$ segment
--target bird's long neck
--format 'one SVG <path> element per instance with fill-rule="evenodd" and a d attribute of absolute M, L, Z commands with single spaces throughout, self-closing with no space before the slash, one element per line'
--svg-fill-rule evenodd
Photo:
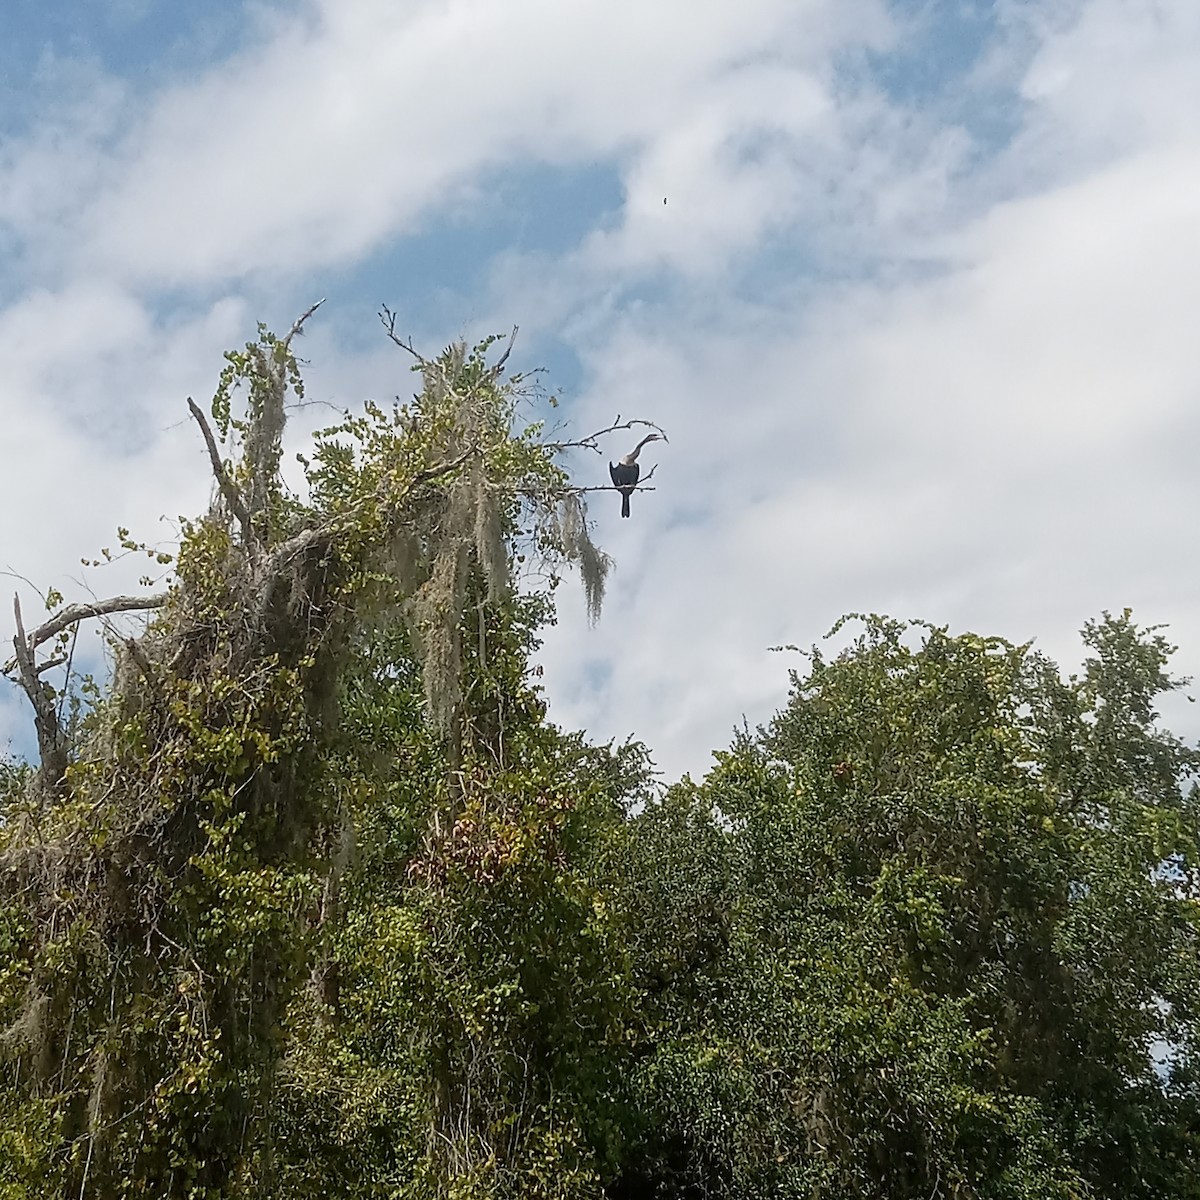
<path fill-rule="evenodd" d="M 636 461 L 642 447 L 650 441 L 656 439 L 654 435 L 648 435 L 639 442 L 632 451 L 622 458 L 621 462 L 625 465 L 633 465 Z"/>

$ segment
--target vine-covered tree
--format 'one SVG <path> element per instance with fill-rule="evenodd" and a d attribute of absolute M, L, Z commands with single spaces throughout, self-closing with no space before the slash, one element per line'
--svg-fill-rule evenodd
<path fill-rule="evenodd" d="M 515 1157 L 539 1145 L 547 1177 L 592 1176 L 585 1138 L 596 1133 L 589 1096 L 562 1079 L 567 1042 L 529 1041 L 538 1006 L 570 1001 L 558 1032 L 578 1045 L 607 1030 L 608 968 L 577 987 L 578 965 L 601 954 L 606 933 L 577 862 L 592 822 L 613 813 L 632 776 L 629 754 L 610 756 L 554 734 L 524 677 L 537 604 L 514 589 L 516 566 L 579 567 L 593 616 L 599 609 L 609 560 L 591 543 L 583 501 L 560 463 L 565 450 L 597 441 L 552 442 L 518 410 L 530 389 L 488 355 L 496 339 L 426 360 L 400 340 L 385 309 L 386 332 L 415 357 L 422 388 L 411 405 L 388 410 L 374 404 L 319 434 L 304 462 L 309 494 L 291 495 L 280 472 L 286 396 L 302 389 L 292 345 L 309 312 L 281 339 L 267 332 L 228 359 L 208 416 L 189 400 L 209 453 L 217 497 L 208 515 L 185 526 L 171 588 L 162 596 L 62 608 L 32 632 L 19 621 L 13 670 L 34 706 L 41 759 L 37 773 L 9 779 L 0 838 L 0 1013 L 6 1057 L 0 1185 L 16 1196 L 258 1196 L 285 1176 L 298 1191 L 321 1170 L 296 1156 L 306 1130 L 323 1130 L 312 1152 L 322 1162 L 338 1138 L 361 1150 L 352 1104 L 393 1078 L 405 1105 L 401 1126 L 383 1131 L 389 1154 L 343 1184 L 373 1195 L 400 1168 L 417 1190 L 506 1178 Z M 83 618 L 139 607 L 159 610 L 142 636 L 120 639 L 110 689 L 71 746 L 36 655 Z M 323 1125 L 316 1107 L 327 1093 L 339 1096 L 336 1130 Z M 488 949 L 506 919 L 511 937 L 499 959 Z M 409 1067 L 394 1075 L 401 1044 Z M 578 1142 L 576 1168 L 562 1151 Z"/>

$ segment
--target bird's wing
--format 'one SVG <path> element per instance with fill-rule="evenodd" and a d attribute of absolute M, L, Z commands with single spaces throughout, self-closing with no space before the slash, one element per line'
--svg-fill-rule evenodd
<path fill-rule="evenodd" d="M 609 469 L 610 477 L 614 485 L 619 486 L 618 469 L 610 460 Z"/>

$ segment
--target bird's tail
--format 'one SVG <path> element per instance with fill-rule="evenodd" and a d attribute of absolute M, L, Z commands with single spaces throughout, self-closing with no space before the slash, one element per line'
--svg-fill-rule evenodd
<path fill-rule="evenodd" d="M 629 493 L 622 493 L 622 503 L 621 516 L 627 519 L 630 515 L 630 497 Z"/>

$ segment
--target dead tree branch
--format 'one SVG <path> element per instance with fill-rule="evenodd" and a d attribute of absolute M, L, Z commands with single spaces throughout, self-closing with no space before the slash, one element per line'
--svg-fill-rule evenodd
<path fill-rule="evenodd" d="M 199 425 L 207 447 L 213 472 L 220 490 L 241 528 L 244 540 L 250 545 L 253 535 L 250 514 L 233 482 L 224 466 L 214 434 L 203 412 L 190 396 L 186 400 L 192 415 Z"/>
<path fill-rule="evenodd" d="M 508 344 L 506 348 L 498 361 L 491 369 L 491 375 L 493 379 L 498 379 L 502 372 L 515 344 L 515 341 L 518 330 L 518 326 L 514 325 L 509 338 Z"/>
<path fill-rule="evenodd" d="M 308 320 L 324 303 L 326 299 L 322 298 L 312 305 L 296 319 L 288 333 L 279 344 L 285 349 L 289 348 L 292 340 L 296 335 L 302 333 L 303 327 Z"/>
<path fill-rule="evenodd" d="M 608 434 L 623 430 L 631 430 L 636 427 L 648 427 L 659 433 L 663 441 L 670 442 L 663 428 L 652 421 L 641 419 L 631 419 L 623 421 L 618 413 L 611 425 L 577 440 L 543 443 L 546 449 L 556 451 L 579 448 L 601 453 L 599 439 Z"/>
<path fill-rule="evenodd" d="M 620 492 L 624 490 L 611 484 L 576 487 L 571 485 L 558 494 L 575 494 L 606 491 Z M 646 485 L 656 472 L 658 464 L 654 464 L 640 482 L 631 490 L 638 491 L 653 491 L 658 489 Z M 517 489 L 518 494 L 533 497 L 545 498 L 546 493 L 537 491 L 523 491 Z M 500 486 L 499 490 L 508 490 Z"/>
<path fill-rule="evenodd" d="M 14 612 L 16 631 L 14 638 L 15 661 L 20 683 L 34 710 L 41 768 L 41 781 L 49 789 L 56 790 L 65 773 L 67 765 L 66 743 L 49 688 L 39 679 L 33 653 L 33 644 L 26 634 L 21 611 L 19 596 L 14 596 Z"/>
<path fill-rule="evenodd" d="M 71 626 L 86 619 L 106 616 L 122 612 L 148 610 L 162 607 L 168 598 L 165 592 L 144 597 L 138 597 L 121 595 L 89 603 L 77 603 L 68 606 L 26 636 L 22 628 L 20 635 L 31 660 L 36 648 Z M 8 661 L 0 670 L 6 674 L 19 667 L 21 650 L 18 646 L 16 657 Z M 59 658 L 38 666 L 36 672 L 41 673 L 65 662 L 66 658 Z"/>
<path fill-rule="evenodd" d="M 406 342 L 395 332 L 396 316 L 387 306 L 383 305 L 379 314 L 380 321 L 387 335 L 392 342 L 410 354 L 422 368 L 428 366 L 428 361 L 413 347 L 411 338 Z"/>
<path fill-rule="evenodd" d="M 69 627 L 85 619 L 106 616 L 121 612 L 149 610 L 162 607 L 168 598 L 166 593 L 158 593 L 150 596 L 139 597 L 122 595 L 88 603 L 77 603 L 68 606 L 33 632 L 28 643 L 31 651 Z"/>

